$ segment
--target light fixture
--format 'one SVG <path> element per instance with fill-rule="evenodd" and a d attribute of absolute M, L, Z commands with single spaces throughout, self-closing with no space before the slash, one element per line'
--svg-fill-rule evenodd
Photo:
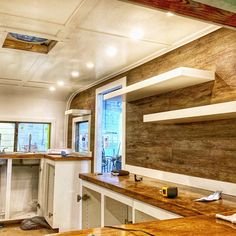
<path fill-rule="evenodd" d="M 51 92 L 55 91 L 57 89 L 53 86 L 50 86 L 49 89 Z"/>
<path fill-rule="evenodd" d="M 117 49 L 115 47 L 111 46 L 107 48 L 106 53 L 108 56 L 112 57 L 116 55 L 117 53 Z"/>
<path fill-rule="evenodd" d="M 73 71 L 72 70 L 71 75 L 73 78 L 79 77 L 80 74 L 79 71 Z"/>
<path fill-rule="evenodd" d="M 131 36 L 132 39 L 138 40 L 142 38 L 143 36 L 143 30 L 139 28 L 134 28 L 131 32 L 130 36 Z"/>
<path fill-rule="evenodd" d="M 91 69 L 94 68 L 94 64 L 91 62 L 87 62 L 89 63 L 86 63 L 87 68 Z"/>
<path fill-rule="evenodd" d="M 64 86 L 64 81 L 58 81 L 57 84 L 59 86 Z"/>
<path fill-rule="evenodd" d="M 167 12 L 166 15 L 169 16 L 173 16 L 175 15 L 171 12 Z"/>

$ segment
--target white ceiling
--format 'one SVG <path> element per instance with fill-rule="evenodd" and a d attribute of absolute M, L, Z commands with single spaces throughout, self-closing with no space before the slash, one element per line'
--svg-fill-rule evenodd
<path fill-rule="evenodd" d="M 0 43 L 2 44 L 6 36 L 7 32 L 13 32 L 54 39 L 59 41 L 55 47 L 46 55 L 4 48 L 0 48 L 0 86 L 18 86 L 48 89 L 49 86 L 56 85 L 58 80 L 62 80 L 66 83 L 63 88 L 69 94 L 76 90 L 81 89 L 91 84 L 112 76 L 155 57 L 217 29 L 218 27 L 202 22 L 178 16 L 169 16 L 164 12 L 154 10 L 116 0 L 72 0 L 68 1 L 62 0 L 43 0 L 39 1 L 35 0 L 0 0 Z M 143 31 L 143 37 L 138 40 L 131 39 L 131 32 L 135 29 Z M 109 47 L 115 48 L 118 53 L 114 56 L 108 56 L 106 52 Z M 78 70 L 80 74 L 79 78 L 72 78 L 70 74 L 72 70 Z M 88 69 L 85 64 L 89 62 L 94 63 L 94 68 Z"/>

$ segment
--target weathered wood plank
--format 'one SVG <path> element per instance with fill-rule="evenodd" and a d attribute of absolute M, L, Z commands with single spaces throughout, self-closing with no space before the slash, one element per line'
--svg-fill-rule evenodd
<path fill-rule="evenodd" d="M 236 159 L 236 119 L 185 124 L 173 125 L 162 125 L 143 123 L 143 115 L 146 114 L 209 104 L 236 100 L 236 31 L 223 29 L 217 31 L 190 43 L 142 65 L 118 77 L 113 78 L 113 80 L 119 79 L 123 76 L 127 76 L 127 84 L 129 85 L 175 68 L 182 66 L 216 71 L 216 81 L 188 88 L 175 91 L 165 94 L 144 99 L 127 104 L 126 157 L 127 164 L 194 176 L 236 183 L 236 175 L 235 171 Z M 95 90 L 105 83 L 85 91 L 76 96 L 71 105 L 71 108 L 89 109 L 92 110 L 92 151 L 94 147 L 95 99 Z M 69 133 L 70 137 L 69 142 L 71 142 L 71 126 L 69 126 Z"/>

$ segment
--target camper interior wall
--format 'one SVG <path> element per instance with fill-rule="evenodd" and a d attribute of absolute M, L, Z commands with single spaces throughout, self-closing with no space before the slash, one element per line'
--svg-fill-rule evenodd
<path fill-rule="evenodd" d="M 67 95 L 60 93 L 52 93 L 46 89 L 41 89 L 18 87 L 12 87 L 0 86 L 0 121 L 18 121 L 41 122 L 48 122 L 52 123 L 51 132 L 51 148 L 60 148 L 64 147 L 64 114 L 66 105 Z"/>

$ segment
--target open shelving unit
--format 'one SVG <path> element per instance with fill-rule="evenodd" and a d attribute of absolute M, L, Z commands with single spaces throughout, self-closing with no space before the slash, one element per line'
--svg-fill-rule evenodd
<path fill-rule="evenodd" d="M 126 95 L 126 101 L 129 102 L 144 98 L 175 90 L 188 87 L 195 85 L 200 84 L 207 82 L 214 81 L 215 79 L 215 72 L 213 71 L 204 70 L 185 67 L 180 67 L 164 73 L 150 78 L 115 91 L 108 94 L 104 95 L 104 99 L 106 100 L 117 96 Z"/>
<path fill-rule="evenodd" d="M 146 122 L 157 122 L 163 124 L 183 123 L 194 122 L 203 121 L 216 120 L 227 119 L 236 118 L 236 101 L 230 101 L 232 102 L 227 102 L 221 103 L 202 106 L 195 107 L 183 109 L 169 111 L 150 114 L 144 115 L 143 117 L 143 121 Z"/>
<path fill-rule="evenodd" d="M 65 111 L 65 115 L 80 116 L 90 115 L 91 114 L 91 110 L 81 109 L 69 109 L 71 110 L 67 110 Z"/>

